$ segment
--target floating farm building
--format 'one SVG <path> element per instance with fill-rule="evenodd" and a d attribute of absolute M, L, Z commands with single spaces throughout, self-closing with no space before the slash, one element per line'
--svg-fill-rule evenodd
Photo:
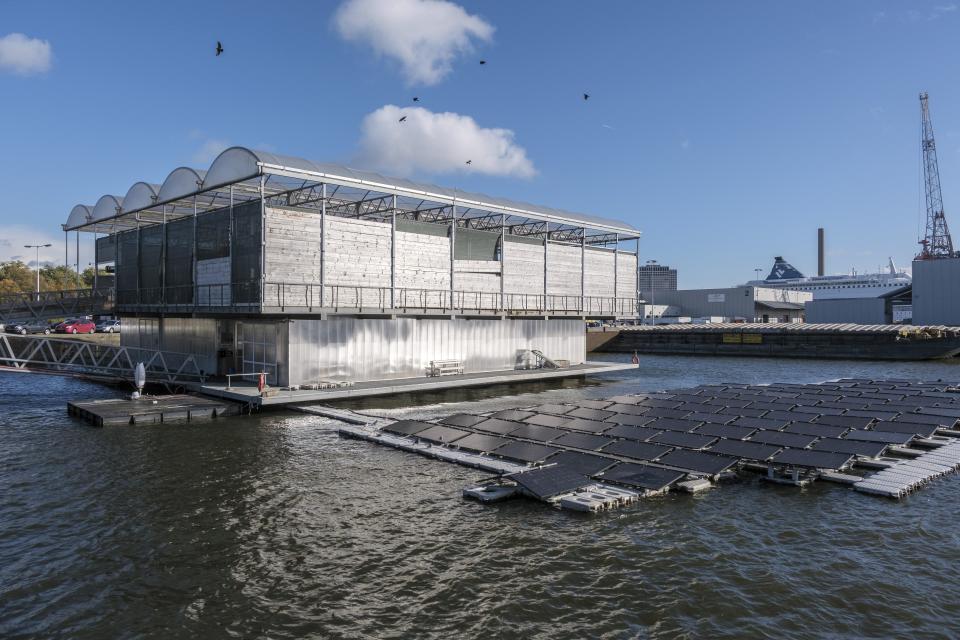
<path fill-rule="evenodd" d="M 960 389 L 946 384 L 846 379 L 824 384 L 712 385 L 656 393 L 618 396 L 604 400 L 582 400 L 574 404 L 547 404 L 480 415 L 459 413 L 431 422 L 408 420 L 341 427 L 342 434 L 498 474 L 495 480 L 465 489 L 465 496 L 491 502 L 522 495 L 574 510 L 596 512 L 676 489 L 698 491 L 752 472 L 771 482 L 803 487 L 818 480 L 840 483 L 862 493 L 899 498 L 960 467 Z"/>
<path fill-rule="evenodd" d="M 206 171 L 178 167 L 160 184 L 137 182 L 122 196 L 105 195 L 93 206 L 75 206 L 63 230 L 96 234 L 96 264 L 115 266 L 116 310 L 123 319 L 123 345 L 193 355 L 208 374 L 265 372 L 269 384 L 294 387 L 326 381 L 357 382 L 423 377 L 426 371 L 471 373 L 526 368 L 547 362 L 574 368 L 585 361 L 584 319 L 637 316 L 637 230 L 626 223 L 319 163 L 236 147 L 224 151 Z"/>

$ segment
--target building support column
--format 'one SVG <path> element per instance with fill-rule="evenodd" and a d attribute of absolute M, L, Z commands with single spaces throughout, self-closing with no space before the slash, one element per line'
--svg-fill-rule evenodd
<path fill-rule="evenodd" d="M 586 234 L 586 229 L 582 228 L 581 245 L 581 276 L 580 280 L 581 298 L 581 313 L 586 314 L 585 295 L 585 273 L 586 269 L 585 260 Z"/>
<path fill-rule="evenodd" d="M 640 314 L 640 302 L 641 298 L 640 281 L 640 238 L 638 237 L 635 242 L 636 261 L 635 276 L 636 292 L 635 311 L 638 321 L 641 321 Z"/>
<path fill-rule="evenodd" d="M 193 237 L 192 260 L 192 278 L 191 282 L 192 302 L 195 308 L 199 301 L 198 296 L 197 278 L 198 266 L 198 222 L 197 218 L 198 212 L 197 195 L 193 195 Z"/>
<path fill-rule="evenodd" d="M 393 309 L 396 307 L 396 231 L 397 197 L 394 193 L 392 197 L 391 226 L 391 236 L 390 289 L 390 308 Z"/>
<path fill-rule="evenodd" d="M 233 249 L 234 227 L 234 187 L 231 183 L 229 190 L 228 239 L 227 237 L 229 265 L 227 289 L 229 293 L 229 298 L 227 302 L 227 306 L 233 306 L 235 298 L 233 288 L 233 257 L 234 253 Z M 221 306 L 223 306 L 223 291 L 221 285 L 220 300 Z"/>
<path fill-rule="evenodd" d="M 456 199 L 454 196 L 451 212 L 450 250 L 449 279 L 450 300 L 449 305 L 451 313 L 454 309 L 455 275 L 455 250 L 457 219 L 457 210 Z"/>
<path fill-rule="evenodd" d="M 79 255 L 79 251 L 80 239 L 79 230 L 75 231 L 76 237 L 76 275 L 78 288 L 80 288 L 80 272 L 79 265 L 80 267 Z"/>
<path fill-rule="evenodd" d="M 326 222 L 326 216 L 327 196 L 326 183 L 321 185 L 321 228 L 320 251 L 320 307 L 323 308 L 325 304 L 326 272 L 325 268 L 326 250 L 326 237 L 327 233 Z"/>
<path fill-rule="evenodd" d="M 161 288 L 159 300 L 160 304 L 165 306 L 167 301 L 166 292 L 166 276 L 167 254 L 167 235 L 168 233 L 166 211 L 166 205 L 162 205 L 162 225 L 161 248 L 161 261 L 160 270 Z"/>
<path fill-rule="evenodd" d="M 550 231 L 549 228 L 549 222 L 544 222 L 544 251 L 543 260 L 544 264 L 543 275 L 543 302 L 541 306 L 544 313 L 546 313 L 547 305 L 548 283 L 548 247 Z"/>
<path fill-rule="evenodd" d="M 93 289 L 93 294 L 96 295 L 98 288 L 98 276 L 99 266 L 97 233 L 95 230 L 93 234 L 94 254 L 94 258 Z"/>
<path fill-rule="evenodd" d="M 505 294 L 505 237 L 506 233 L 505 220 L 505 214 L 501 214 L 501 227 L 500 250 L 500 302 L 499 307 L 502 313 L 506 307 Z"/>
<path fill-rule="evenodd" d="M 263 312 L 265 301 L 265 287 L 266 265 L 266 230 L 265 207 L 265 188 L 266 176 L 261 174 L 259 183 L 260 213 L 261 232 L 260 251 L 260 267 L 261 271 L 260 280 L 260 312 Z"/>
<path fill-rule="evenodd" d="M 138 306 L 142 305 L 141 283 L 142 261 L 142 243 L 141 234 L 140 215 L 138 212 L 135 216 L 137 227 L 137 249 L 136 272 L 137 300 Z"/>
<path fill-rule="evenodd" d="M 614 282 L 613 301 L 614 315 L 617 316 L 618 306 L 618 260 L 619 238 L 619 233 L 615 234 L 614 259 Z"/>
<path fill-rule="evenodd" d="M 64 266 L 69 268 L 69 231 L 64 230 L 65 238 L 65 259 Z"/>

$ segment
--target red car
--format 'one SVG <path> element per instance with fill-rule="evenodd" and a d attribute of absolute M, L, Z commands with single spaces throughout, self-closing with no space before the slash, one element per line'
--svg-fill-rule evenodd
<path fill-rule="evenodd" d="M 67 333 L 72 334 L 85 333 L 94 334 L 97 327 L 93 321 L 81 319 L 76 319 L 63 322 L 56 327 L 56 332 L 61 333 Z"/>

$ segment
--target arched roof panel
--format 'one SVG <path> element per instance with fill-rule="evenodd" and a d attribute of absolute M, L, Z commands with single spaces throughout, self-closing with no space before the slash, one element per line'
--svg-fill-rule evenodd
<path fill-rule="evenodd" d="M 159 202 L 168 202 L 194 194 L 200 189 L 200 185 L 203 183 L 205 172 L 196 170 L 189 167 L 179 167 L 170 173 L 164 181 L 157 194 Z"/>
<path fill-rule="evenodd" d="M 64 230 L 72 230 L 89 222 L 92 220 L 93 212 L 92 206 L 84 205 L 77 205 L 72 208 L 67 221 L 63 226 Z"/>
<path fill-rule="evenodd" d="M 154 204 L 157 200 L 159 185 L 153 185 L 143 182 L 138 182 L 130 187 L 123 199 L 123 213 L 126 213 L 148 208 Z"/>
<path fill-rule="evenodd" d="M 123 199 L 119 197 L 111 195 L 103 195 L 97 202 L 92 212 L 92 221 L 98 221 L 114 217 L 122 211 Z"/>
<path fill-rule="evenodd" d="M 231 147 L 220 153 L 209 167 L 203 180 L 202 191 L 219 186 L 239 182 L 259 174 L 259 159 L 256 153 L 244 147 Z"/>

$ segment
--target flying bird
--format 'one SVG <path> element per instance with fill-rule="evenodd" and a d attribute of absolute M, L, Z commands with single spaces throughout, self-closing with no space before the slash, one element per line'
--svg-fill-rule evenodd
<path fill-rule="evenodd" d="M 465 164 L 468 165 L 472 164 L 472 160 L 467 160 Z"/>
<path fill-rule="evenodd" d="M 413 102 L 419 102 L 419 97 L 416 97 L 416 96 L 412 98 Z"/>
<path fill-rule="evenodd" d="M 486 64 L 486 60 L 480 60 L 479 63 L 480 65 L 484 65 Z"/>
<path fill-rule="evenodd" d="M 216 56 L 220 56 L 223 52 L 224 50 L 220 41 L 217 41 L 216 46 Z"/>
<path fill-rule="evenodd" d="M 584 93 L 583 96 L 583 98 L 585 101 L 589 99 L 590 97 L 590 95 L 586 93 Z"/>
<path fill-rule="evenodd" d="M 399 119 L 399 122 L 403 122 L 406 121 L 407 117 L 406 114 Z"/>

